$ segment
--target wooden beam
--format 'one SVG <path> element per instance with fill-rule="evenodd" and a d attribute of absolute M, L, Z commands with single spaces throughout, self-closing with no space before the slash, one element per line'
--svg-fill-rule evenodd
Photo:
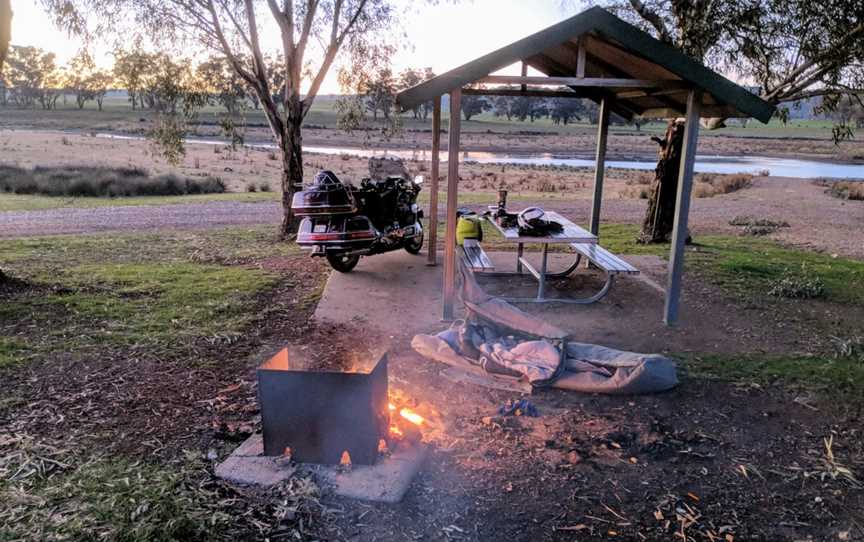
<path fill-rule="evenodd" d="M 521 66 L 521 75 L 522 79 L 527 77 L 528 65 L 523 59 Z M 527 86 L 528 85 L 524 84 L 520 87 L 523 92 L 527 91 Z"/>
<path fill-rule="evenodd" d="M 541 71 L 548 74 L 567 74 L 567 68 L 548 56 L 541 54 L 530 57 L 529 62 Z M 632 119 L 634 115 L 638 115 L 641 111 L 632 109 L 632 107 L 626 107 L 622 104 L 616 103 L 611 106 L 612 111 L 628 121 Z M 582 89 L 586 93 L 586 97 L 598 104 L 602 101 L 603 97 L 610 96 L 606 91 L 595 89 Z"/>
<path fill-rule="evenodd" d="M 684 98 L 686 102 L 686 95 L 690 90 L 686 88 L 682 88 L 676 89 L 657 90 L 653 91 L 649 90 L 633 90 L 620 92 L 616 93 L 616 97 L 623 99 L 646 97 L 662 97 L 685 94 Z"/>
<path fill-rule="evenodd" d="M 552 76 L 547 77 L 529 76 L 516 76 L 490 75 L 478 80 L 482 84 L 519 85 L 545 85 L 579 87 L 607 88 L 680 89 L 685 89 L 689 87 L 688 83 L 680 80 L 654 80 L 623 78 L 587 78 Z"/>
<path fill-rule="evenodd" d="M 552 98 L 589 98 L 592 94 L 584 92 L 568 91 L 537 90 L 531 89 L 524 91 L 517 88 L 462 88 L 463 95 L 496 96 L 525 97 Z"/>
<path fill-rule="evenodd" d="M 447 216 L 444 253 L 443 304 L 443 320 L 452 320 L 454 315 L 456 276 L 456 242 L 457 210 L 461 116 L 461 103 L 462 91 L 458 87 L 450 92 L 450 110 L 448 162 L 447 197 Z"/>
<path fill-rule="evenodd" d="M 682 275 L 683 277 L 685 243 L 688 236 L 688 222 L 693 182 L 695 158 L 697 149 L 702 90 L 695 89 L 688 95 L 684 136 L 679 171 L 676 206 L 670 257 L 668 281 L 664 311 L 664 321 L 668 327 L 676 324 L 678 320 Z"/>
<path fill-rule="evenodd" d="M 577 61 L 576 76 L 579 78 L 585 78 L 586 74 L 586 56 L 587 52 L 584 46 L 584 39 L 581 35 L 578 40 Z"/>
<path fill-rule="evenodd" d="M 427 265 L 434 266 L 437 264 L 437 233 L 438 211 L 438 202 L 440 171 L 440 147 L 441 125 L 441 98 L 440 96 L 433 99 L 432 138 L 432 150 L 430 196 L 428 228 L 428 249 Z"/>
<path fill-rule="evenodd" d="M 590 230 L 592 234 L 599 235 L 599 228 L 605 169 L 605 161 L 609 127 L 610 107 L 609 98 L 605 98 L 601 101 L 597 143 L 592 211 L 590 219 Z"/>
<path fill-rule="evenodd" d="M 745 114 L 738 112 L 733 106 L 715 105 L 703 105 L 700 110 L 700 115 L 704 118 L 720 117 L 741 118 L 749 118 Z M 687 112 L 679 108 L 649 108 L 642 111 L 639 116 L 646 118 L 672 118 L 684 116 Z"/>

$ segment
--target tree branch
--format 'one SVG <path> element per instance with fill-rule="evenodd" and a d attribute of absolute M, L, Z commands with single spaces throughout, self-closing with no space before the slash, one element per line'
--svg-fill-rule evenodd
<path fill-rule="evenodd" d="M 665 23 L 658 13 L 650 9 L 640 0 L 628 0 L 633 9 L 646 21 L 653 26 L 658 33 L 658 38 L 662 41 L 668 43 L 672 43 L 673 41 L 670 33 Z"/>

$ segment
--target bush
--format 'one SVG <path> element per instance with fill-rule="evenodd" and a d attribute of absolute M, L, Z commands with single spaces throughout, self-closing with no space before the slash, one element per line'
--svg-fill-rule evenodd
<path fill-rule="evenodd" d="M 721 194 L 728 194 L 750 186 L 754 175 L 742 173 L 737 174 L 727 175 L 702 174 L 697 175 L 693 193 L 695 197 L 699 198 L 710 197 Z"/>
<path fill-rule="evenodd" d="M 827 191 L 831 196 L 846 200 L 853 200 L 864 201 L 864 181 L 844 181 L 842 182 L 834 182 L 830 184 Z"/>
<path fill-rule="evenodd" d="M 199 179 L 180 177 L 174 174 L 167 174 L 151 177 L 147 170 L 134 167 L 121 167 L 117 168 L 80 166 L 37 167 L 31 170 L 10 166 L 0 166 L 0 191 L 9 193 L 69 197 L 116 197 L 177 195 L 223 193 L 227 190 L 224 183 L 220 178 L 206 177 Z"/>
<path fill-rule="evenodd" d="M 824 281 L 818 276 L 808 272 L 803 267 L 801 273 L 795 273 L 788 270 L 784 272 L 783 276 L 769 284 L 768 294 L 775 297 L 780 297 L 790 299 L 810 299 L 824 296 Z"/>
<path fill-rule="evenodd" d="M 758 219 L 748 216 L 737 216 L 728 223 L 733 226 L 742 226 L 744 234 L 756 236 L 762 236 L 770 234 L 781 228 L 791 227 L 787 221 L 775 221 L 768 219 Z"/>
<path fill-rule="evenodd" d="M 269 183 L 267 182 L 262 182 L 259 186 L 259 190 L 262 192 L 269 192 L 271 191 L 271 187 Z"/>

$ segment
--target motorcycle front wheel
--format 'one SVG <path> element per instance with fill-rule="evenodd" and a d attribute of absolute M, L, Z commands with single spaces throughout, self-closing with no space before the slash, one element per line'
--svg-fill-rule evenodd
<path fill-rule="evenodd" d="M 405 248 L 406 251 L 413 255 L 417 255 L 421 252 L 424 240 L 424 235 L 421 230 L 421 234 L 419 236 L 412 238 L 406 243 Z"/>
<path fill-rule="evenodd" d="M 327 261 L 333 269 L 342 273 L 347 273 L 353 270 L 359 262 L 360 256 L 358 255 L 334 254 L 327 253 L 326 257 Z"/>

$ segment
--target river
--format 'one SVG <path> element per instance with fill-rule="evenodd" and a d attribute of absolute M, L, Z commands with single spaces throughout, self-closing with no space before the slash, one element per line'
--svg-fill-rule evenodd
<path fill-rule="evenodd" d="M 734 173 L 757 173 L 768 171 L 771 176 L 809 179 L 820 178 L 864 180 L 864 164 L 853 164 L 791 158 L 781 158 L 758 156 L 697 155 L 695 166 L 696 172 L 725 174 Z M 469 163 L 581 167 L 592 168 L 595 160 L 574 155 L 547 153 L 472 152 L 466 151 L 461 154 L 461 161 Z M 345 154 L 362 157 L 389 155 L 407 159 L 428 159 L 430 152 L 406 150 L 375 150 L 346 147 L 305 146 L 303 151 L 314 154 Z M 606 160 L 607 167 L 624 169 L 653 170 L 657 163 L 646 159 L 638 160 Z M 188 138 L 188 144 L 225 145 L 225 141 L 200 138 Z M 141 140 L 142 136 L 99 133 L 95 137 Z M 272 144 L 253 144 L 249 147 L 272 149 L 276 146 Z M 446 159 L 446 154 L 442 153 L 442 159 Z"/>

